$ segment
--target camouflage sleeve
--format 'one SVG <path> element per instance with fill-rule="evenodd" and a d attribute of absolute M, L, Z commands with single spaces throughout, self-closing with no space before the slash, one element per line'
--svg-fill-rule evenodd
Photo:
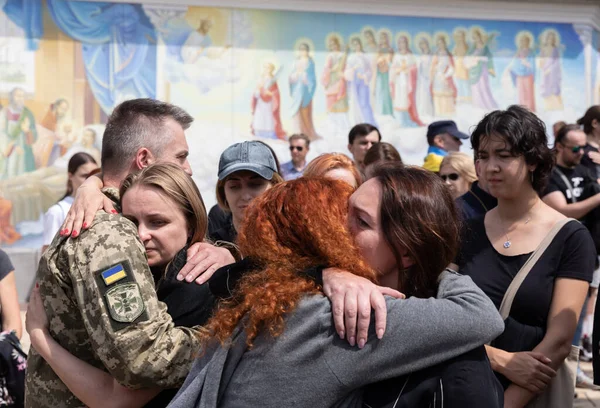
<path fill-rule="evenodd" d="M 153 277 L 148 266 L 144 248 L 138 237 L 136 228 L 131 222 L 119 216 L 105 214 L 97 216 L 92 226 L 82 233 L 75 246 L 70 269 L 76 298 L 95 353 L 113 377 L 122 384 L 131 388 L 143 388 L 150 387 L 173 388 L 182 384 L 190 369 L 199 346 L 196 330 L 180 327 L 175 327 L 164 303 L 158 301 Z"/>

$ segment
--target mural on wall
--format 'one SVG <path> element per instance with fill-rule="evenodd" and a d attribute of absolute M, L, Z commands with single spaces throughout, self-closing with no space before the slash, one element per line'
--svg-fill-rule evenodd
<path fill-rule="evenodd" d="M 213 205 L 218 155 L 231 143 L 257 137 L 273 146 L 282 161 L 290 160 L 286 140 L 292 133 L 303 132 L 312 140 L 311 157 L 326 151 L 346 152 L 348 130 L 363 121 L 380 127 L 384 139 L 396 145 L 407 163 L 421 164 L 426 150 L 425 127 L 434 120 L 453 119 L 467 132 L 487 111 L 518 103 L 537 113 L 547 123 L 576 120 L 587 107 L 582 90 L 595 82 L 595 97 L 600 99 L 600 65 L 595 60 L 593 78 L 586 78 L 584 48 L 579 28 L 566 24 L 463 20 L 324 13 L 293 12 L 55 0 L 0 0 L 0 161 L 0 246 L 41 247 L 41 215 L 65 193 L 67 160 L 76 152 L 84 151 L 99 159 L 103 125 L 114 106 L 123 100 L 140 97 L 158 98 L 180 105 L 196 118 L 188 133 L 194 177 L 208 205 Z M 598 60 L 599 44 L 596 32 L 593 57 Z"/>

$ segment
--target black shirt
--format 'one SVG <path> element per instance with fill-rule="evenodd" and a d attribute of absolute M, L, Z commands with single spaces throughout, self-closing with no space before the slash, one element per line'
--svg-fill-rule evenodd
<path fill-rule="evenodd" d="M 542 340 L 544 336 L 556 278 L 569 278 L 591 282 L 596 254 L 594 244 L 587 229 L 577 221 L 571 221 L 560 230 L 550 245 L 532 269 L 516 294 L 509 317 L 506 321 L 505 332 L 493 341 L 492 346 L 511 352 L 530 351 Z M 508 256 L 497 253 L 486 235 L 483 216 L 467 221 L 464 226 L 462 248 L 457 262 L 461 273 L 470 276 L 473 280 L 494 303 L 499 308 L 505 293 L 513 279 L 531 254 Z M 505 386 L 508 384 L 501 378 Z"/>
<path fill-rule="evenodd" d="M 593 162 L 593 161 L 589 156 L 589 152 L 598 152 L 600 150 L 590 145 L 591 144 L 587 144 L 584 148 L 584 155 L 581 161 L 581 165 L 587 168 L 596 179 L 600 178 L 600 166 Z"/>
<path fill-rule="evenodd" d="M 208 237 L 213 236 L 216 231 L 231 224 L 232 217 L 232 213 L 223 210 L 218 205 L 214 205 L 210 210 L 208 214 Z"/>
<path fill-rule="evenodd" d="M 456 199 L 456 203 L 462 214 L 462 218 L 464 221 L 484 214 L 497 206 L 497 199 L 479 187 L 478 181 L 473 182 L 469 191 L 460 197 Z"/>
<path fill-rule="evenodd" d="M 212 242 L 223 241 L 231 243 L 237 243 L 237 232 L 231 219 L 227 224 L 213 233 L 209 235 L 209 238 Z"/>
<path fill-rule="evenodd" d="M 583 199 L 584 189 L 591 183 L 596 183 L 596 180 L 592 173 L 586 167 L 579 165 L 571 169 L 556 165 L 552 172 L 547 186 L 542 196 L 543 197 L 555 191 L 560 191 L 565 197 L 568 203 L 570 204 Z M 565 176 L 570 183 L 573 190 L 571 191 L 561 177 L 561 173 Z"/>
<path fill-rule="evenodd" d="M 193 282 L 179 281 L 175 278 L 187 261 L 187 248 L 183 248 L 176 256 L 168 266 L 166 272 L 160 271 L 153 271 L 157 290 L 157 298 L 167 305 L 167 311 L 172 318 L 175 326 L 190 327 L 205 324 L 211 316 L 217 301 L 210 291 L 209 284 L 198 285 Z M 176 394 L 179 389 L 168 389 L 162 391 L 144 407 L 148 408 L 166 407 Z"/>

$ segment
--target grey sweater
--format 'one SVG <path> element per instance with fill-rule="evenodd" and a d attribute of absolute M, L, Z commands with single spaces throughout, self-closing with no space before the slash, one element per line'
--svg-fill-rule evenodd
<path fill-rule="evenodd" d="M 169 406 L 173 408 L 188 407 L 212 408 L 217 407 L 360 407 L 362 402 L 362 387 L 371 383 L 404 375 L 439 363 L 464 353 L 497 337 L 504 329 L 503 322 L 494 305 L 469 277 L 445 271 L 441 276 L 437 298 L 399 300 L 387 298 L 387 329 L 383 339 L 378 340 L 372 323 L 365 348 L 352 347 L 337 335 L 333 324 L 330 301 L 322 295 L 306 296 L 287 318 L 284 333 L 275 339 L 266 334 L 257 336 L 250 351 L 245 345 L 246 336 L 241 324 L 234 330 L 231 347 L 212 346 L 195 363 L 183 386 Z"/>

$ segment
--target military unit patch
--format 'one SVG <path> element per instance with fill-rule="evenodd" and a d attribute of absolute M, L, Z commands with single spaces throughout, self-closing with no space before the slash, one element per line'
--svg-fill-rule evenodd
<path fill-rule="evenodd" d="M 105 295 L 110 315 L 115 320 L 122 323 L 130 323 L 134 321 L 144 312 L 145 308 L 139 286 L 135 283 L 126 283 L 124 284 L 120 284 L 108 290 Z"/>
<path fill-rule="evenodd" d="M 103 268 L 95 273 L 95 279 L 100 293 L 104 299 L 104 304 L 113 330 L 118 331 L 124 329 L 133 323 L 138 323 L 148 320 L 148 316 L 140 287 L 137 283 L 129 261 L 127 260 L 121 260 L 121 261 L 107 268 Z"/>

